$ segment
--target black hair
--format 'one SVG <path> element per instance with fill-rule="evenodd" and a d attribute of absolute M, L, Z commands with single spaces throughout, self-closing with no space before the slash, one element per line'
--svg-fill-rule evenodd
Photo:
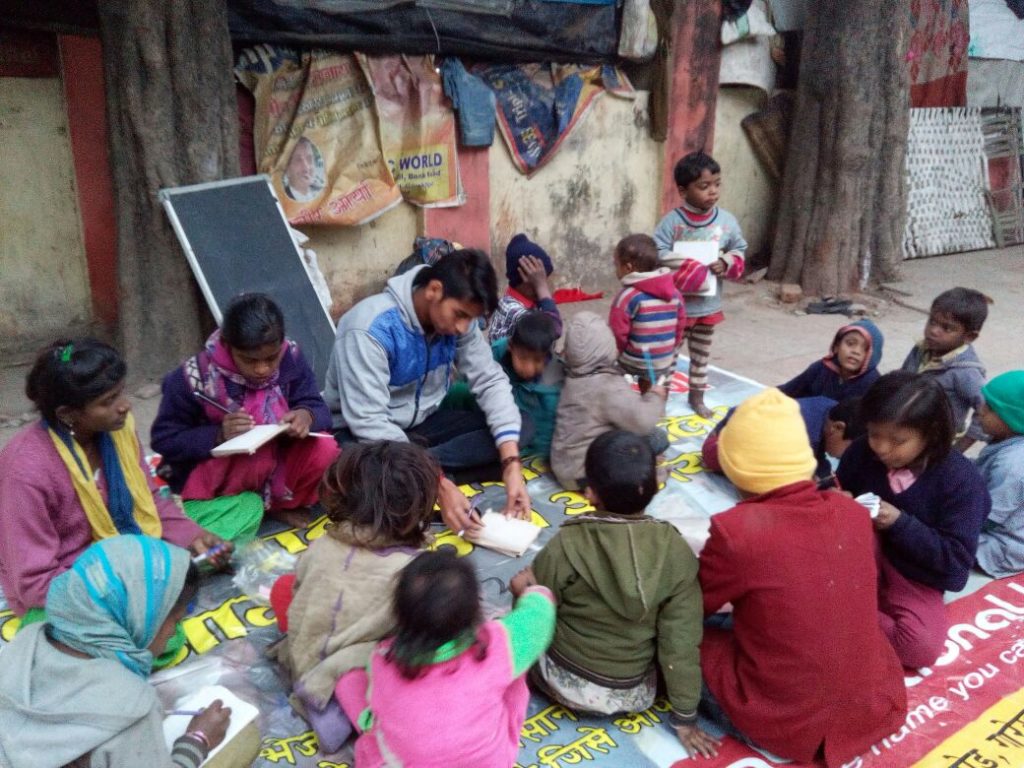
<path fill-rule="evenodd" d="M 843 440 L 854 440 L 866 434 L 866 425 L 863 420 L 861 412 L 862 397 L 850 397 L 839 402 L 829 410 L 828 417 L 831 421 L 844 423 Z"/>
<path fill-rule="evenodd" d="M 194 562 L 190 562 L 186 572 L 185 578 L 181 592 L 176 600 L 171 612 L 178 609 L 183 609 L 196 598 L 199 590 L 200 582 L 200 573 L 199 569 Z"/>
<path fill-rule="evenodd" d="M 684 188 L 699 178 L 704 170 L 708 170 L 713 175 L 721 172 L 720 165 L 709 155 L 699 150 L 686 155 L 676 163 L 673 174 L 676 187 Z"/>
<path fill-rule="evenodd" d="M 622 239 L 616 246 L 615 253 L 616 260 L 620 264 L 631 263 L 637 272 L 647 272 L 655 270 L 658 265 L 658 248 L 653 238 L 645 234 L 631 234 Z"/>
<path fill-rule="evenodd" d="M 127 370 L 126 364 L 118 352 L 111 346 L 93 338 L 55 340 L 39 353 L 26 379 L 25 393 L 46 421 L 55 426 L 57 422 L 56 409 L 61 406 L 81 408 L 112 389 L 124 380 Z"/>
<path fill-rule="evenodd" d="M 614 430 L 602 434 L 591 443 L 585 456 L 585 474 L 589 484 L 597 494 L 605 511 L 621 514 L 642 513 L 658 490 L 654 455 L 646 438 L 626 431 Z"/>
<path fill-rule="evenodd" d="M 512 346 L 534 352 L 549 352 L 558 337 L 558 331 L 552 317 L 544 312 L 537 310 L 530 310 L 521 314 L 516 323 L 509 340 L 509 346 Z"/>
<path fill-rule="evenodd" d="M 958 323 L 962 324 L 967 332 L 980 332 L 988 315 L 988 305 L 993 302 L 991 298 L 974 289 L 956 287 L 943 292 L 934 299 L 931 306 L 931 313 L 941 312 L 950 314 Z"/>
<path fill-rule="evenodd" d="M 923 456 L 928 464 L 941 461 L 950 452 L 955 433 L 952 409 L 945 393 L 935 377 L 898 370 L 881 376 L 869 389 L 862 399 L 860 409 L 861 418 L 865 425 L 884 423 L 890 423 L 916 430 L 924 437 L 926 444 Z"/>
<path fill-rule="evenodd" d="M 320 501 L 329 519 L 335 523 L 345 522 L 370 531 L 368 539 L 381 539 L 416 547 L 425 543 L 427 521 L 432 517 L 437 495 L 441 470 L 434 458 L 423 447 L 407 442 L 376 441 L 347 445 L 338 458 L 326 471 L 320 487 Z"/>
<path fill-rule="evenodd" d="M 444 644 L 462 637 L 468 637 L 482 621 L 478 584 L 475 569 L 468 559 L 457 557 L 451 549 L 420 554 L 402 570 L 394 593 L 393 604 L 397 627 L 393 643 L 387 653 L 387 659 L 396 664 L 404 678 L 415 679 L 433 659 L 435 652 Z M 476 639 L 478 659 L 486 653 L 486 646 Z"/>
<path fill-rule="evenodd" d="M 413 289 L 424 287 L 432 280 L 438 280 L 442 285 L 444 298 L 453 298 L 459 300 L 466 300 L 482 305 L 484 315 L 489 316 L 497 306 L 497 277 L 488 257 L 483 251 L 476 249 L 461 249 L 442 256 L 436 263 L 418 272 L 413 281 Z"/>
<path fill-rule="evenodd" d="M 242 350 L 253 350 L 265 345 L 282 343 L 285 338 L 284 318 L 280 308 L 268 295 L 260 293 L 245 293 L 232 298 L 225 311 L 221 328 L 221 337 L 228 346 Z"/>

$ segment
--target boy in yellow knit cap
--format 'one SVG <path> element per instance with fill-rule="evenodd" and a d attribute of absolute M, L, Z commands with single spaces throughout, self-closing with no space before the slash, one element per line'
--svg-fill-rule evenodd
<path fill-rule="evenodd" d="M 733 628 L 706 628 L 701 649 L 701 664 L 706 687 L 700 704 L 704 713 L 732 735 L 798 763 L 823 759 L 827 766 L 837 766 L 868 749 L 873 742 L 898 729 L 906 713 L 906 696 L 899 660 L 878 624 L 877 587 L 873 530 L 868 511 L 844 494 L 818 490 L 811 478 L 816 464 L 797 402 L 770 388 L 739 405 L 719 437 L 718 452 L 723 471 L 744 495 L 744 501 L 712 518 L 709 538 L 700 556 L 700 577 L 706 617 L 733 604 Z"/>

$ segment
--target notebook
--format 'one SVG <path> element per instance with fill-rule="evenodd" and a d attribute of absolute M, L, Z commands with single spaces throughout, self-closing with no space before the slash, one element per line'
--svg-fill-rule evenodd
<path fill-rule="evenodd" d="M 176 702 L 175 709 L 188 710 L 200 710 L 217 699 L 232 710 L 229 728 L 222 743 L 212 750 L 202 765 L 209 767 L 250 765 L 256 757 L 260 747 L 260 736 L 256 723 L 259 712 L 255 706 L 241 699 L 224 686 L 206 686 Z M 169 751 L 173 748 L 174 741 L 184 734 L 191 719 L 189 715 L 166 715 L 163 725 L 165 741 Z"/>
<path fill-rule="evenodd" d="M 254 426 L 246 432 L 214 447 L 211 451 L 211 455 L 217 457 L 238 454 L 252 454 L 265 444 L 287 430 L 289 424 L 266 424 Z"/>
<path fill-rule="evenodd" d="M 706 266 L 710 266 L 716 262 L 720 255 L 718 240 L 705 240 L 703 241 L 676 241 L 673 246 L 673 253 L 680 255 L 685 259 L 691 259 L 697 261 Z M 717 277 L 709 272 L 700 288 L 687 295 L 704 296 L 714 296 L 717 288 Z"/>
<path fill-rule="evenodd" d="M 519 557 L 530 547 L 540 534 L 541 528 L 527 521 L 515 518 L 508 518 L 503 514 L 488 509 L 481 518 L 483 529 L 473 537 L 473 543 L 509 556 Z"/>

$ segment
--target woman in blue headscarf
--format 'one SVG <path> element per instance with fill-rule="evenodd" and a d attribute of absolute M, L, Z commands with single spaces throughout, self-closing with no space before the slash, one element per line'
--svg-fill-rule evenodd
<path fill-rule="evenodd" d="M 52 580 L 46 599 L 47 622 L 26 626 L 0 654 L 0 765 L 21 768 L 99 767 L 196 768 L 225 735 L 231 712 L 218 701 L 193 718 L 170 752 L 163 741 L 163 709 L 148 679 L 155 656 L 161 654 L 198 589 L 198 574 L 186 550 L 148 536 L 120 535 L 92 544 L 69 569 Z"/>

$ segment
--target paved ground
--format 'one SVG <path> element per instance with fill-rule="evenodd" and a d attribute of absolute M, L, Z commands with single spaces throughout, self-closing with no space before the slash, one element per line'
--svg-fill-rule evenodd
<path fill-rule="evenodd" d="M 898 367 L 914 342 L 920 337 L 930 300 L 943 290 L 959 285 L 976 288 L 994 298 L 989 319 L 976 346 L 990 376 L 1024 366 L 1024 246 L 904 262 L 903 279 L 877 295 L 855 297 L 870 308 L 870 317 L 881 327 L 886 339 L 882 371 Z M 778 384 L 799 373 L 813 360 L 824 355 L 835 330 L 847 320 L 842 316 L 800 315 L 798 305 L 783 305 L 774 297 L 775 285 L 764 283 L 727 285 L 725 308 L 728 320 L 717 329 L 710 362 L 715 365 L 767 384 Z M 22 421 L 32 419 L 31 408 L 22 391 L 29 363 L 22 359 L 0 368 L 0 445 L 4 445 Z M 157 409 L 159 392 L 154 380 L 133 379 L 130 383 L 139 431 L 145 441 Z M 566 315 L 587 309 L 606 315 L 611 296 L 602 300 L 566 306 Z"/>

